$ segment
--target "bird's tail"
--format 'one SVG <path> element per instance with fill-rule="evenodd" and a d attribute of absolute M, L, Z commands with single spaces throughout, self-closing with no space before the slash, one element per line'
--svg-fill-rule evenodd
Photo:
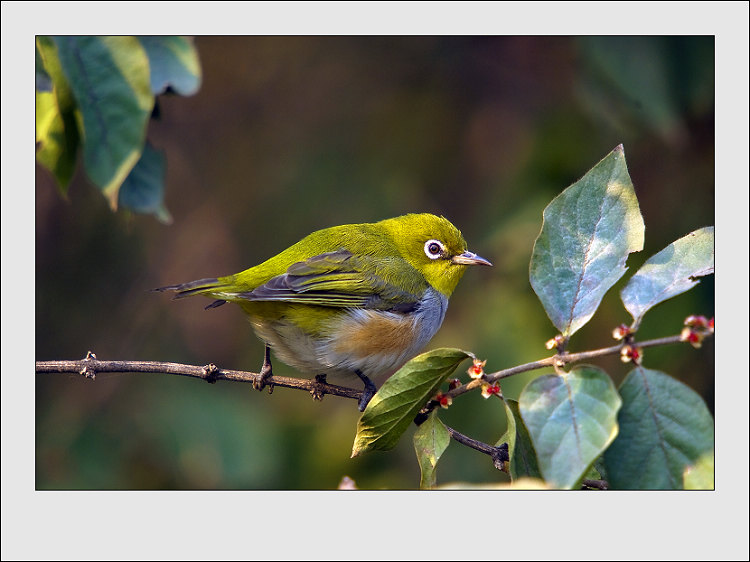
<path fill-rule="evenodd" d="M 153 291 L 157 291 L 161 292 L 168 291 L 175 291 L 174 299 L 179 299 L 196 295 L 201 295 L 209 297 L 215 297 L 228 287 L 227 283 L 217 278 L 205 278 L 185 283 L 166 286 L 153 289 Z M 206 309 L 210 308 L 214 308 L 228 302 L 224 299 L 217 299 L 205 307 Z"/>

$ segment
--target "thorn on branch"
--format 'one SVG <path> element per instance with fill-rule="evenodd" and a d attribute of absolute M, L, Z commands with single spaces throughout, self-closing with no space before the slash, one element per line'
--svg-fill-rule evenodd
<path fill-rule="evenodd" d="M 84 366 L 80 369 L 79 373 L 85 377 L 95 381 L 96 376 L 96 372 L 88 363 L 97 359 L 95 354 L 89 350 L 83 360 Z"/>
<path fill-rule="evenodd" d="M 207 382 L 214 385 L 217 381 L 218 374 L 220 369 L 214 364 L 210 362 L 210 364 L 203 366 L 203 374 L 202 378 Z"/>

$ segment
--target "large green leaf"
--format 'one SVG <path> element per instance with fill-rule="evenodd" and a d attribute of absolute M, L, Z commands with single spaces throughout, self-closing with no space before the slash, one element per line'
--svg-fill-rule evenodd
<path fill-rule="evenodd" d="M 635 320 L 636 326 L 640 324 L 643 316 L 653 306 L 688 290 L 699 283 L 699 277 L 711 274 L 714 270 L 714 227 L 706 227 L 695 231 L 674 242 L 647 260 L 621 291 L 621 297 L 625 307 Z"/>
<path fill-rule="evenodd" d="M 530 267 L 530 281 L 552 322 L 565 337 L 573 334 L 592 317 L 607 290 L 619 280 L 627 269 L 625 265 L 629 253 L 643 249 L 644 226 L 637 199 L 627 169 L 622 144 L 602 160 L 582 178 L 558 195 L 544 210 L 543 226 L 534 246 Z"/>
<path fill-rule="evenodd" d="M 686 385 L 661 372 L 638 367 L 629 373 L 619 389 L 623 402 L 618 418 L 620 434 L 604 455 L 609 481 L 613 489 L 682 489 L 684 469 L 698 461 L 701 455 L 712 452 L 714 445 L 714 429 L 713 420 L 702 398 Z"/>
<path fill-rule="evenodd" d="M 119 187 L 140 157 L 144 145 L 147 123 L 155 100 L 150 90 L 148 56 L 139 41 L 133 37 L 91 37 L 59 36 L 54 38 L 62 68 L 81 112 L 84 141 L 84 163 L 88 176 L 103 192 L 114 210 L 117 206 Z"/>
<path fill-rule="evenodd" d="M 153 214 L 163 223 L 171 223 L 171 217 L 164 204 L 166 162 L 163 152 L 155 149 L 147 142 L 138 162 L 123 183 L 119 191 L 119 205 L 139 213 Z"/>
<path fill-rule="evenodd" d="M 524 477 L 542 478 L 537 461 L 531 438 L 520 414 L 518 402 L 503 397 L 508 427 L 506 433 L 496 444 L 497 447 L 503 443 L 508 443 L 509 463 L 509 474 L 513 482 Z"/>
<path fill-rule="evenodd" d="M 436 483 L 436 477 L 435 472 L 438 460 L 450 443 L 450 434 L 437 415 L 437 411 L 433 411 L 428 417 L 426 421 L 421 424 L 415 433 L 413 439 L 414 446 L 421 472 L 420 489 L 433 489 Z"/>
<path fill-rule="evenodd" d="M 530 382 L 522 391 L 519 401 L 519 411 L 533 442 L 540 470 L 547 482 L 560 488 L 569 489 L 576 485 L 596 459 L 614 439 L 618 430 L 616 418 L 621 404 L 620 398 L 609 376 L 599 368 L 591 366 L 581 366 L 564 375 L 544 375 Z"/>
<path fill-rule="evenodd" d="M 78 128 L 75 115 L 76 104 L 69 86 L 61 68 L 55 45 L 50 38 L 41 36 L 36 39 L 37 65 L 43 67 L 42 89 L 36 88 L 36 140 L 38 147 L 36 157 L 40 164 L 51 172 L 61 193 L 65 195 L 75 169 L 79 138 Z M 38 69 L 37 74 L 37 85 L 40 81 Z M 46 89 L 49 84 L 50 90 Z"/>
<path fill-rule="evenodd" d="M 157 95 L 163 93 L 169 87 L 179 94 L 187 96 L 193 94 L 199 89 L 201 82 L 201 70 L 198 55 L 192 41 L 186 37 L 172 36 L 139 36 L 138 39 L 145 49 L 149 59 L 151 92 Z"/>
<path fill-rule="evenodd" d="M 462 350 L 450 348 L 441 348 L 421 354 L 408 362 L 386 381 L 370 401 L 359 421 L 352 452 L 352 458 L 370 450 L 387 450 L 393 448 L 419 411 L 437 392 L 442 384 L 461 362 L 472 355 Z"/>

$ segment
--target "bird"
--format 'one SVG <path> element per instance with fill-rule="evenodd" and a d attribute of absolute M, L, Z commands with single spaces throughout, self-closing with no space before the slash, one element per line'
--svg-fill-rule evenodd
<path fill-rule="evenodd" d="M 272 374 L 270 350 L 284 363 L 303 373 L 316 374 L 315 378 L 356 374 L 365 386 L 357 408 L 362 411 L 378 389 L 371 379 L 389 376 L 423 349 L 442 325 L 450 297 L 468 266 L 477 265 L 491 266 L 491 262 L 470 251 L 460 231 L 446 218 L 427 213 L 412 213 L 371 223 L 341 225 L 317 230 L 266 261 L 236 274 L 161 287 L 154 291 L 175 291 L 174 299 L 199 295 L 214 299 L 205 309 L 215 308 L 228 302 L 238 304 L 248 317 L 255 333 L 265 344 L 264 361 L 255 388 L 262 389 Z"/>

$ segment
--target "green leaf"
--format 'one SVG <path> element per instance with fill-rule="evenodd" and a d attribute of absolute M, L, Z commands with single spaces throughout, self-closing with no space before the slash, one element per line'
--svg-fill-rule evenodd
<path fill-rule="evenodd" d="M 152 93 L 157 95 L 166 91 L 169 86 L 176 92 L 186 96 L 194 94 L 199 88 L 201 84 L 201 72 L 200 63 L 197 52 L 191 40 L 185 37 L 173 36 L 140 36 L 138 39 L 148 54 L 150 70 L 150 84 Z"/>
<path fill-rule="evenodd" d="M 44 65 L 43 58 L 41 54 L 38 39 L 35 45 L 35 88 L 37 92 L 52 92 L 52 80 Z"/>
<path fill-rule="evenodd" d="M 50 38 L 41 36 L 36 39 L 36 53 L 50 81 L 51 91 L 36 91 L 36 141 L 38 145 L 36 156 L 38 162 L 51 172 L 61 193 L 65 195 L 75 170 L 78 147 L 80 142 L 75 112 L 77 108 L 72 93 L 61 68 L 55 45 Z"/>
<path fill-rule="evenodd" d="M 576 485 L 596 459 L 614 439 L 618 430 L 616 419 L 621 401 L 609 376 L 599 368 L 591 366 L 582 366 L 562 375 L 544 375 L 530 382 L 522 391 L 519 401 L 519 411 L 533 442 L 537 455 L 538 465 L 546 481 L 560 488 L 569 489 Z"/>
<path fill-rule="evenodd" d="M 712 452 L 714 445 L 714 427 L 713 420 L 702 398 L 691 389 L 679 381 L 661 372 L 638 367 L 630 372 L 619 388 L 624 404 L 618 415 L 620 434 L 604 455 L 609 481 L 613 489 L 681 489 L 683 485 L 683 475 L 686 468 L 698 461 L 701 455 Z"/>
<path fill-rule="evenodd" d="M 436 477 L 435 473 L 437 462 L 450 443 L 450 434 L 437 415 L 437 411 L 432 411 L 426 421 L 421 424 L 415 433 L 413 438 L 414 446 L 421 472 L 420 489 L 433 489 L 436 483 Z"/>
<path fill-rule="evenodd" d="M 689 490 L 712 490 L 715 488 L 714 479 L 714 451 L 702 455 L 695 464 L 686 468 L 683 474 L 684 489 Z"/>
<path fill-rule="evenodd" d="M 144 145 L 147 123 L 155 100 L 150 90 L 148 58 L 141 44 L 133 37 L 84 37 L 64 36 L 54 38 L 61 64 L 81 113 L 84 142 L 84 163 L 88 176 L 102 191 L 114 210 L 117 206 L 119 188 L 140 157 Z"/>
<path fill-rule="evenodd" d="M 394 447 L 421 408 L 435 395 L 443 383 L 462 361 L 474 355 L 461 350 L 450 348 L 440 348 L 420 355 L 409 361 L 385 382 L 371 400 L 359 420 L 352 452 L 352 458 L 371 450 L 388 450 Z"/>
<path fill-rule="evenodd" d="M 560 194 L 545 208 L 543 226 L 534 246 L 530 268 L 530 281 L 553 324 L 567 337 L 583 326 L 594 314 L 605 293 L 620 279 L 627 269 L 625 265 L 629 253 L 643 249 L 644 226 L 637 199 L 627 169 L 622 144 L 602 160 L 583 177 Z"/>
<path fill-rule="evenodd" d="M 162 222 L 168 224 L 172 221 L 171 217 L 164 204 L 165 175 L 166 163 L 164 153 L 153 148 L 150 144 L 146 143 L 143 153 L 140 159 L 123 183 L 119 191 L 119 203 L 122 207 L 127 208 L 139 213 L 154 214 Z"/>
<path fill-rule="evenodd" d="M 635 326 L 639 325 L 645 313 L 654 306 L 668 299 L 687 291 L 700 282 L 697 278 L 714 273 L 714 227 L 706 227 L 695 231 L 674 242 L 647 260 L 621 291 L 621 297 L 625 307 L 635 320 Z"/>
<path fill-rule="evenodd" d="M 503 398 L 506 413 L 508 428 L 505 434 L 495 445 L 498 446 L 507 441 L 509 456 L 509 473 L 511 480 L 515 481 L 523 477 L 542 478 L 531 438 L 520 414 L 518 402 L 507 398 Z"/>

